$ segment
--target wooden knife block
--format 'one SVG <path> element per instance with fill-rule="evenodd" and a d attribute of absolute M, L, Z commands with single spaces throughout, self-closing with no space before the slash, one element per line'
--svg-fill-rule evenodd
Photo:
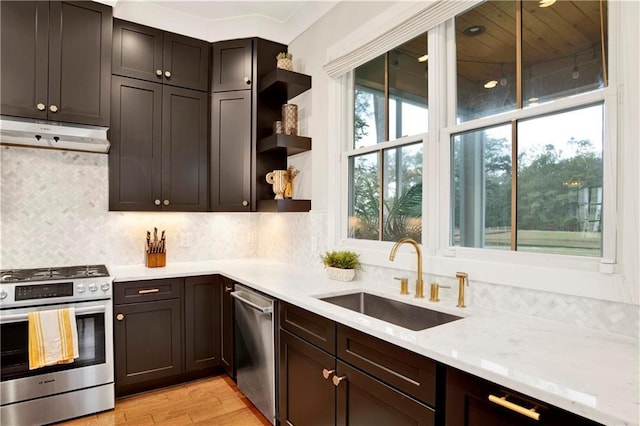
<path fill-rule="evenodd" d="M 159 267 L 166 267 L 166 252 L 154 253 L 146 252 L 146 267 L 150 268 Z"/>

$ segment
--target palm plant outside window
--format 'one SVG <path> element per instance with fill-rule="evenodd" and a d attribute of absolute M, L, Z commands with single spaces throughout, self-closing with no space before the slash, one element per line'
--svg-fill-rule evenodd
<path fill-rule="evenodd" d="M 427 37 L 425 33 L 355 69 L 353 143 L 349 153 L 349 237 L 359 239 L 393 241 L 403 237 L 410 237 L 420 242 L 422 238 L 422 190 L 423 138 L 427 130 L 428 109 L 427 94 Z"/>

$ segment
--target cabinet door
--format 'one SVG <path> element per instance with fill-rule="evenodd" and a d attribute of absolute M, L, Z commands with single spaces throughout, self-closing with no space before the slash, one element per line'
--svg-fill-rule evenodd
<path fill-rule="evenodd" d="M 164 85 L 163 89 L 162 156 L 162 210 L 181 211 L 206 211 L 208 206 L 208 170 L 207 166 L 208 142 L 207 136 L 208 124 L 208 97 L 207 93 Z"/>
<path fill-rule="evenodd" d="M 112 83 L 112 122 L 110 132 L 111 148 L 109 154 L 109 210 L 146 211 L 161 210 L 161 180 L 162 162 L 161 151 L 162 135 L 162 85 L 123 77 L 114 76 Z"/>
<path fill-rule="evenodd" d="M 447 426 L 524 426 L 528 425 L 579 426 L 595 426 L 597 423 L 551 406 L 504 388 L 498 385 L 454 369 L 447 369 L 445 418 Z M 507 401 L 522 407 L 527 410 L 535 407 L 535 411 L 539 414 L 539 420 L 532 419 L 509 408 L 504 407 L 489 400 L 490 394 L 500 398 L 507 396 Z"/>
<path fill-rule="evenodd" d="M 280 423 L 284 425 L 299 426 L 326 426 L 335 424 L 336 388 L 333 384 L 331 371 L 335 369 L 335 358 L 331 355 L 300 339 L 284 330 L 280 330 L 280 360 L 279 385 Z M 382 423 L 371 422 L 359 424 L 366 424 L 373 425 Z M 325 368 L 328 374 L 326 380 L 323 374 Z"/>
<path fill-rule="evenodd" d="M 212 91 L 216 92 L 249 89 L 253 87 L 252 68 L 252 58 L 253 56 L 251 39 L 243 39 L 214 43 L 213 48 L 213 55 L 212 62 L 213 66 L 212 81 Z"/>
<path fill-rule="evenodd" d="M 151 302 L 137 303 L 114 306 L 114 340 L 116 383 L 116 388 L 142 383 L 147 381 L 165 378 L 182 372 L 182 320 L 181 299 L 172 299 Z"/>
<path fill-rule="evenodd" d="M 112 26 L 112 11 L 110 7 L 94 2 L 50 2 L 49 63 L 49 119 L 59 121 L 105 126 L 110 126 L 110 97 Z"/>
<path fill-rule="evenodd" d="M 164 73 L 162 58 L 163 52 L 163 31 L 157 29 L 114 18 L 113 36 L 112 74 L 136 78 L 154 82 L 162 82 Z"/>
<path fill-rule="evenodd" d="M 340 380 L 337 386 L 337 395 L 336 424 L 340 426 L 345 425 L 382 425 L 405 426 L 430 426 L 435 424 L 435 412 L 429 407 L 413 399 L 366 374 L 338 360 L 337 365 L 336 378 Z"/>
<path fill-rule="evenodd" d="M 1 97 L 0 114 L 42 119 L 47 119 L 48 103 L 48 47 L 49 3 L 40 1 L 0 1 L 0 77 Z"/>
<path fill-rule="evenodd" d="M 253 202 L 251 198 L 251 162 L 252 150 L 251 119 L 251 90 L 229 92 L 214 93 L 212 97 L 211 173 L 211 211 L 251 211 Z"/>
<path fill-rule="evenodd" d="M 227 374 L 231 377 L 235 377 L 234 364 L 234 314 L 233 309 L 234 305 L 231 293 L 234 289 L 234 282 L 226 277 L 220 277 L 221 283 L 220 289 L 221 293 L 221 363 Z"/>
<path fill-rule="evenodd" d="M 190 277 L 185 279 L 185 361 L 186 371 L 191 371 L 218 366 L 219 361 L 220 343 L 220 284 L 217 276 L 205 276 L 203 277 Z"/>
<path fill-rule="evenodd" d="M 172 33 L 165 33 L 164 38 L 163 71 L 163 81 L 166 84 L 204 91 L 208 91 L 209 77 L 210 48 L 208 42 Z"/>

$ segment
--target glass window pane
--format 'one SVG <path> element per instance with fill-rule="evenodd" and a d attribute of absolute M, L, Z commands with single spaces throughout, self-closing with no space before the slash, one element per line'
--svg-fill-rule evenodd
<path fill-rule="evenodd" d="M 603 107 L 602 104 L 581 109 L 518 122 L 518 141 L 517 250 L 522 251 L 591 256 L 600 256 L 602 243 L 603 155 Z"/>
<path fill-rule="evenodd" d="M 606 1 L 594 0 L 568 1 L 558 1 L 547 7 L 541 7 L 539 1 L 523 0 L 523 28 L 522 32 L 523 48 L 523 102 L 525 106 L 605 87 L 605 75 L 603 67 L 603 46 L 606 46 L 606 28 L 602 32 L 600 22 L 606 23 Z"/>
<path fill-rule="evenodd" d="M 420 143 L 384 150 L 383 215 L 383 241 L 396 241 L 401 238 L 406 237 L 412 238 L 421 243 L 422 229 L 422 183 L 423 145 Z"/>
<path fill-rule="evenodd" d="M 394 140 L 406 136 L 410 136 L 427 132 L 428 81 L 427 76 L 427 34 L 424 33 L 390 51 L 389 56 L 389 140 Z"/>
<path fill-rule="evenodd" d="M 378 153 L 370 153 L 349 158 L 350 180 L 348 237 L 353 238 L 362 239 L 379 240 L 379 211 L 380 189 L 379 174 Z"/>
<path fill-rule="evenodd" d="M 383 55 L 355 69 L 354 118 L 354 149 L 366 146 L 370 146 L 385 141 L 385 116 L 386 112 L 385 107 L 385 55 Z"/>
<path fill-rule="evenodd" d="M 488 1 L 455 18 L 457 67 L 457 114 L 459 123 L 516 109 L 516 23 L 515 19 L 517 1 Z"/>
<path fill-rule="evenodd" d="M 478 130 L 452 136 L 452 232 L 451 239 L 452 245 L 467 247 L 479 247 L 510 250 L 511 231 L 511 124 Z"/>

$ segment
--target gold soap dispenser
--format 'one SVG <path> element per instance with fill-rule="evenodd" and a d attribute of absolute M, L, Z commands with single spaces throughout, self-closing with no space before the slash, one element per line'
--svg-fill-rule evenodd
<path fill-rule="evenodd" d="M 465 302 L 465 281 L 468 288 L 469 285 L 468 280 L 468 274 L 463 272 L 457 272 L 456 275 L 459 281 L 459 286 L 458 303 L 456 306 L 461 308 L 465 308 L 466 307 Z"/>

